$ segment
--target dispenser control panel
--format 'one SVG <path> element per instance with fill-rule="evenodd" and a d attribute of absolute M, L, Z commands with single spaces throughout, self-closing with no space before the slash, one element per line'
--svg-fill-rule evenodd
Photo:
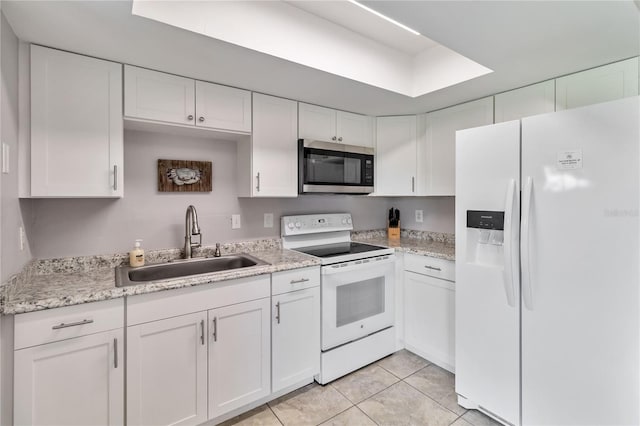
<path fill-rule="evenodd" d="M 485 211 L 467 210 L 467 228 L 473 228 L 489 230 L 504 230 L 504 211 Z"/>

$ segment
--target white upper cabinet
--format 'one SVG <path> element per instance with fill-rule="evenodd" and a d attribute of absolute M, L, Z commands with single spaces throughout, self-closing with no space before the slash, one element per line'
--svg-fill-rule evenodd
<path fill-rule="evenodd" d="M 373 118 L 368 116 L 340 111 L 337 111 L 336 126 L 336 132 L 339 141 L 349 145 L 354 145 L 368 147 L 373 147 Z"/>
<path fill-rule="evenodd" d="M 376 182 L 375 195 L 392 196 L 416 195 L 416 115 L 402 116 L 377 117 L 376 158 L 376 170 L 375 174 Z"/>
<path fill-rule="evenodd" d="M 556 79 L 556 107 L 557 111 L 638 95 L 638 57 L 595 68 Z"/>
<path fill-rule="evenodd" d="M 418 163 L 418 179 L 419 195 L 448 196 L 455 196 L 455 147 L 456 131 L 493 123 L 493 97 L 489 97 L 426 114 L 424 127 L 420 129 L 425 133 L 418 135 L 420 145 Z"/>
<path fill-rule="evenodd" d="M 251 139 L 238 141 L 237 172 L 238 197 L 296 197 L 298 192 L 297 121 L 297 105 L 295 101 L 254 93 L 253 98 L 253 131 Z"/>
<path fill-rule="evenodd" d="M 125 65 L 125 93 L 124 116 L 171 123 L 194 125 L 195 121 L 195 89 L 194 80 L 182 77 L 150 70 Z"/>
<path fill-rule="evenodd" d="M 123 197 L 123 133 L 122 110 L 122 65 L 116 63 L 32 45 L 31 50 L 31 197 Z"/>
<path fill-rule="evenodd" d="M 251 92 L 164 73 L 125 65 L 125 105 L 124 114 L 126 118 L 176 124 L 230 132 L 251 133 Z"/>
<path fill-rule="evenodd" d="M 555 112 L 555 84 L 554 80 L 547 81 L 513 90 L 508 92 L 501 93 L 495 96 L 495 123 L 516 120 L 524 117 L 551 112 Z"/>
<path fill-rule="evenodd" d="M 233 131 L 251 133 L 251 92 L 234 88 L 200 81 L 196 81 L 196 106 L 197 118 L 196 125 L 200 127 L 229 130 Z"/>
<path fill-rule="evenodd" d="M 373 147 L 373 118 L 369 116 L 361 115 L 303 103 L 299 103 L 299 124 L 298 128 L 299 138 L 335 142 L 368 147 Z"/>

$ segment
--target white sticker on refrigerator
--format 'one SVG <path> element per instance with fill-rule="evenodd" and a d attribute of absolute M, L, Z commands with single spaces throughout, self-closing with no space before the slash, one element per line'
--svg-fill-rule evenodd
<path fill-rule="evenodd" d="M 573 151 L 562 151 L 557 153 L 557 169 L 561 170 L 565 170 L 578 169 L 582 168 L 582 150 L 575 150 Z"/>

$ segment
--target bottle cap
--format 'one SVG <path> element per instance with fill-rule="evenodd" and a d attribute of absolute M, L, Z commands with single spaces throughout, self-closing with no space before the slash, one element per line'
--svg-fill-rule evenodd
<path fill-rule="evenodd" d="M 137 248 L 141 247 L 141 242 L 144 240 L 140 239 L 136 239 L 135 242 L 134 247 Z"/>

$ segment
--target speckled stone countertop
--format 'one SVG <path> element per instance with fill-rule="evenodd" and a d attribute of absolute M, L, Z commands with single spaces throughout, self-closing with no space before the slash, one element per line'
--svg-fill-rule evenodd
<path fill-rule="evenodd" d="M 115 267 L 128 262 L 128 254 L 36 260 L 27 265 L 21 273 L 13 277 L 2 287 L 1 295 L 0 314 L 16 314 L 103 300 L 212 283 L 227 280 L 310 266 L 319 265 L 320 261 L 314 257 L 281 248 L 279 239 L 224 244 L 221 248 L 223 255 L 244 252 L 268 263 L 264 265 L 208 274 L 154 281 L 149 283 L 120 288 L 115 287 Z M 146 255 L 146 264 L 158 263 L 180 258 L 180 249 L 148 251 Z M 205 247 L 194 252 L 194 257 L 209 256 L 213 254 L 214 247 Z"/>
<path fill-rule="evenodd" d="M 401 232 L 401 239 L 388 239 L 386 230 L 358 231 L 352 233 L 352 240 L 377 245 L 394 248 L 398 251 L 448 260 L 455 261 L 455 240 L 453 234 L 439 233 L 425 231 L 403 230 Z"/>

